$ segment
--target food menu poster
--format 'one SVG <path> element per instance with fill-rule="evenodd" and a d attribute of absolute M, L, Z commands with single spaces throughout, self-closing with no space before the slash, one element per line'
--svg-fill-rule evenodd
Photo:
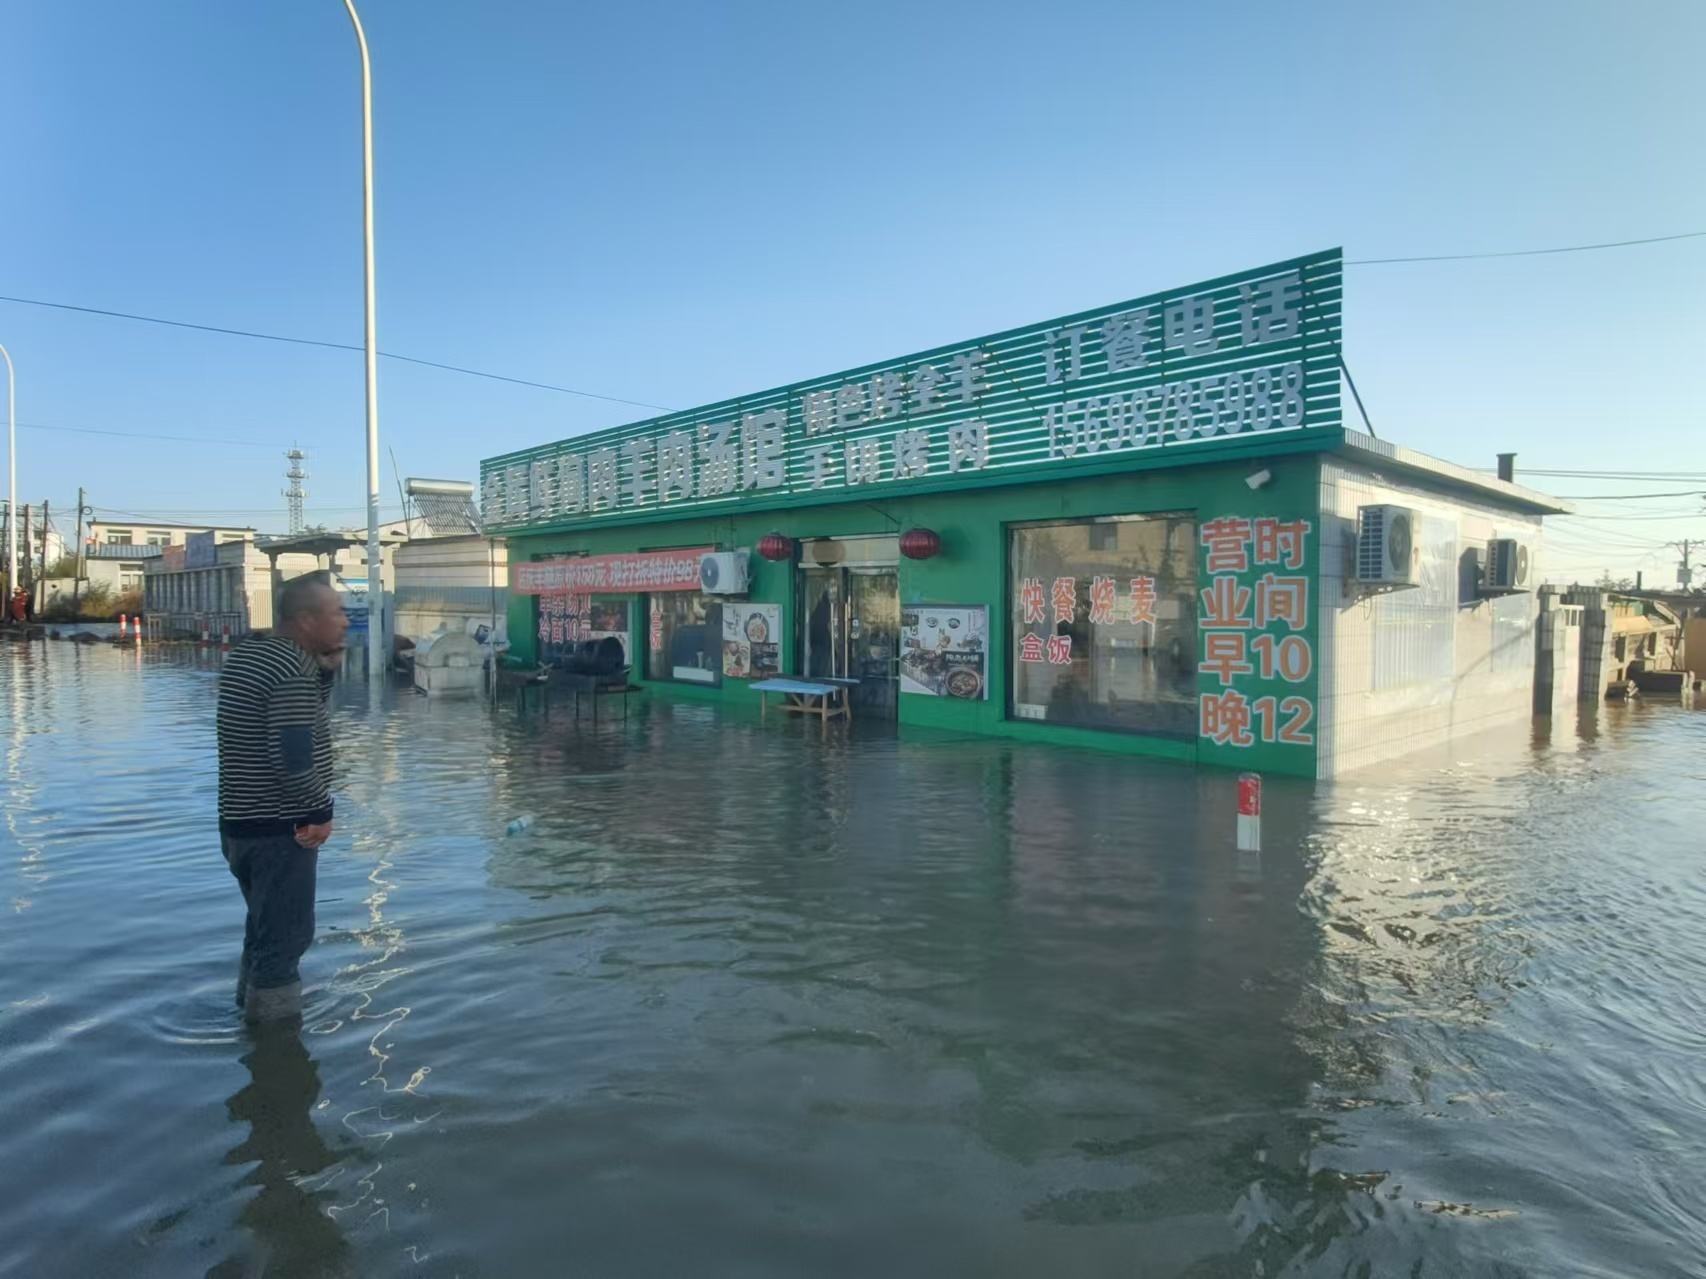
<path fill-rule="evenodd" d="M 903 608 L 901 619 L 901 642 L 900 687 L 903 692 L 968 700 L 987 700 L 988 610 L 983 606 L 944 606 L 922 605 Z"/>
<path fill-rule="evenodd" d="M 732 679 L 764 679 L 780 674 L 781 608 L 779 604 L 764 604 L 725 602 L 722 606 L 723 676 Z"/>

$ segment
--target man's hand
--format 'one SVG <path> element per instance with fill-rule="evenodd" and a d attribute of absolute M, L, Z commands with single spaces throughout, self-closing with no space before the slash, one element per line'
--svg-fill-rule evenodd
<path fill-rule="evenodd" d="M 303 849 L 317 850 L 330 838 L 333 826 L 331 821 L 321 824 L 296 826 L 293 833 L 296 841 Z"/>

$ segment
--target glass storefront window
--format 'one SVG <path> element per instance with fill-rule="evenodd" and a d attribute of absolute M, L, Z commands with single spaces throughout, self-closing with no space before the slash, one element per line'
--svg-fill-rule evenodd
<path fill-rule="evenodd" d="M 1010 712 L 1014 717 L 1082 727 L 1190 739 L 1197 735 L 1196 524 L 1192 514 L 1175 513 L 1017 526 L 1010 529 L 1012 628 Z"/>
<path fill-rule="evenodd" d="M 630 597 L 625 595 L 596 595 L 588 597 L 566 593 L 537 597 L 541 660 L 548 665 L 556 664 L 582 651 L 589 642 L 595 644 L 613 637 L 622 647 L 622 665 L 630 665 L 634 656 L 629 634 Z"/>
<path fill-rule="evenodd" d="M 630 623 L 631 596 L 592 596 L 588 638 L 597 643 L 609 638 L 616 640 L 622 646 L 622 666 L 629 666 L 633 662 L 634 652 L 629 633 Z"/>
<path fill-rule="evenodd" d="M 646 596 L 644 611 L 648 626 L 646 669 L 648 678 L 710 684 L 721 683 L 722 634 L 721 604 L 700 594 L 687 592 L 665 592 Z"/>

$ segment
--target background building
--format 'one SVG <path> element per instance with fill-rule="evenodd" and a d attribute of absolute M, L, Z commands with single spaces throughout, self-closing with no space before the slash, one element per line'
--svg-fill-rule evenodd
<path fill-rule="evenodd" d="M 163 547 L 184 545 L 189 536 L 200 533 L 212 533 L 217 544 L 255 539 L 255 528 L 244 526 L 219 526 L 202 523 L 177 523 L 166 521 L 121 520 L 103 517 L 89 522 L 86 542 L 93 546 Z"/>
<path fill-rule="evenodd" d="M 236 637 L 273 627 L 275 590 L 280 581 L 324 567 L 320 557 L 308 552 L 275 552 L 245 536 L 219 541 L 220 530 L 209 530 L 189 535 L 184 544 L 160 548 L 157 555 L 145 561 L 143 606 L 149 633 L 153 638 L 198 638 L 202 635 Z"/>
<path fill-rule="evenodd" d="M 503 633 L 507 620 L 508 547 L 500 541 L 477 534 L 419 539 L 397 548 L 394 558 L 395 571 L 394 588 L 395 633 L 421 649 L 445 633 L 469 634 L 484 643 Z"/>

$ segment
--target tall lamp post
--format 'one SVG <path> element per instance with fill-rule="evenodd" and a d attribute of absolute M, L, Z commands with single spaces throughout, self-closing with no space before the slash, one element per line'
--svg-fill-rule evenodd
<path fill-rule="evenodd" d="M 369 680 L 383 680 L 388 663 L 383 654 L 384 577 L 379 530 L 379 477 L 373 195 L 373 144 L 370 58 L 365 34 L 353 0 L 344 0 L 359 45 L 362 79 L 363 145 L 363 209 L 365 288 L 366 457 L 368 490 L 367 501 L 368 629 L 367 652 Z"/>
<path fill-rule="evenodd" d="M 18 551 L 16 471 L 15 372 L 11 358 L 4 345 L 0 345 L 0 356 L 5 360 L 8 377 L 8 474 L 9 479 L 6 538 L 8 551 L 7 558 L 7 574 L 8 596 L 4 607 L 10 608 L 10 593 L 18 584 Z"/>

